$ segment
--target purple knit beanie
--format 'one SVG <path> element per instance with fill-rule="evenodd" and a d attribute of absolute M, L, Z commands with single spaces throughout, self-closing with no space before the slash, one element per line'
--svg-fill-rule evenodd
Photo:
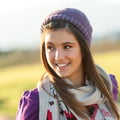
<path fill-rule="evenodd" d="M 41 31 L 43 30 L 43 26 L 47 24 L 49 22 L 55 20 L 64 20 L 72 24 L 78 28 L 83 35 L 87 41 L 89 46 L 90 46 L 92 38 L 92 26 L 91 26 L 89 21 L 86 15 L 81 11 L 77 9 L 73 8 L 67 8 L 63 9 L 54 11 L 47 16 L 43 22 L 41 26 Z"/>

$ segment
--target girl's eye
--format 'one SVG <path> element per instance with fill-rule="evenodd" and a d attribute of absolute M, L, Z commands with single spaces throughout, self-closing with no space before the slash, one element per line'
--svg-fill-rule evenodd
<path fill-rule="evenodd" d="M 73 46 L 67 45 L 63 47 L 65 48 L 63 49 L 69 49 Z"/>
<path fill-rule="evenodd" d="M 50 51 L 54 50 L 55 48 L 52 46 L 47 46 L 47 50 Z"/>

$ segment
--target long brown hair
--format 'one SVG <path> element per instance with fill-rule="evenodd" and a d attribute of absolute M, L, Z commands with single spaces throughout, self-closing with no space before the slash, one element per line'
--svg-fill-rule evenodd
<path fill-rule="evenodd" d="M 109 83 L 107 82 L 106 81 L 104 77 L 100 75 L 96 68 L 96 66 L 94 63 L 90 49 L 87 43 L 87 41 L 82 34 L 76 27 L 71 24 L 64 21 L 58 20 L 54 21 L 53 21 L 44 26 L 43 31 L 41 34 L 41 47 L 40 45 L 41 58 L 45 69 L 48 75 L 49 74 L 51 77 L 51 81 L 52 81 L 55 88 L 58 93 L 61 97 L 64 103 L 70 108 L 78 115 L 83 118 L 87 119 L 86 115 L 81 112 L 81 108 L 83 105 L 74 98 L 73 100 L 74 95 L 73 94 L 69 92 L 67 88 L 70 87 L 67 83 L 62 80 L 62 78 L 57 75 L 52 69 L 49 65 L 46 58 L 45 51 L 45 44 L 44 39 L 46 32 L 46 31 L 50 30 L 54 30 L 62 28 L 64 28 L 68 30 L 75 36 L 79 43 L 81 49 L 82 55 L 83 56 L 82 61 L 84 72 L 84 73 L 91 82 L 92 80 L 93 85 L 98 87 L 98 88 L 108 100 L 110 104 L 110 108 L 111 107 L 114 114 L 118 119 L 120 118 L 119 115 L 116 105 L 115 101 L 114 100 L 111 92 L 110 91 Z M 41 78 L 41 82 L 43 79 L 44 78 Z"/>

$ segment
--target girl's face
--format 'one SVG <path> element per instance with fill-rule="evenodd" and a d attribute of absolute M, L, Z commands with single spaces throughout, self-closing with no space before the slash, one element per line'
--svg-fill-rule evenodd
<path fill-rule="evenodd" d="M 45 36 L 45 50 L 46 58 L 48 62 L 49 65 L 57 75 L 64 78 L 68 78 L 73 81 L 80 80 L 81 76 L 83 73 L 82 63 L 82 59 L 81 50 L 79 44 L 77 40 L 74 36 L 74 35 L 67 31 L 68 30 L 63 29 L 59 29 L 55 31 L 49 31 Z"/>

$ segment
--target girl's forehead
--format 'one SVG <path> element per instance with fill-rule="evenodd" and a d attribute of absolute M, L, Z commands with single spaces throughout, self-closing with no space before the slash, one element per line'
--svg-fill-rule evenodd
<path fill-rule="evenodd" d="M 44 39 L 45 37 L 45 42 L 59 42 L 57 43 L 62 42 L 76 42 L 77 41 L 74 35 L 70 32 L 64 29 L 59 29 L 57 30 L 56 30 L 52 31 L 54 30 L 46 32 L 45 36 Z"/>

